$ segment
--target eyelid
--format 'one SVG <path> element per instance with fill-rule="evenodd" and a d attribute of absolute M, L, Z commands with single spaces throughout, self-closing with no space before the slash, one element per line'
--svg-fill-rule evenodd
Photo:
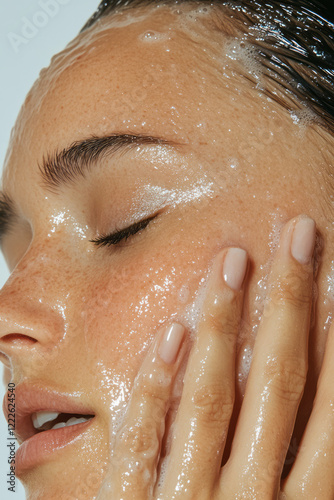
<path fill-rule="evenodd" d="M 122 242 L 127 240 L 146 228 L 152 220 L 156 218 L 160 214 L 156 214 L 146 219 L 135 223 L 125 228 L 120 230 L 116 230 L 115 233 L 102 235 L 97 238 L 89 241 L 100 247 L 110 247 L 119 245 Z"/>

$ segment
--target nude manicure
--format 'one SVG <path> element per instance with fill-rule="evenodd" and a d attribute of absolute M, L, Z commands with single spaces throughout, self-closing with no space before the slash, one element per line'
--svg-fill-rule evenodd
<path fill-rule="evenodd" d="M 242 249 L 238 248 L 230 248 L 227 253 L 225 257 L 223 268 L 223 273 L 224 279 L 227 285 L 233 290 L 238 291 L 241 289 L 245 276 L 247 268 L 247 262 L 248 260 L 246 251 Z"/>
<path fill-rule="evenodd" d="M 179 350 L 184 336 L 185 328 L 179 324 L 175 323 L 170 326 L 166 328 L 165 332 L 160 342 L 158 352 L 161 358 L 165 363 L 170 364 L 174 363 L 176 361 Z"/>
<path fill-rule="evenodd" d="M 311 260 L 314 248 L 315 240 L 316 229 L 315 222 L 311 218 L 305 217 L 298 221 L 294 229 L 291 245 L 291 254 L 299 263 L 304 264 L 308 264 Z"/>

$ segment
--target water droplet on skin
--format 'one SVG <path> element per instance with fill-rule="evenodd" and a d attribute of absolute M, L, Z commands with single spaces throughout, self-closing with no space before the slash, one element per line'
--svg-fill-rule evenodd
<path fill-rule="evenodd" d="M 201 134 L 205 134 L 207 131 L 207 126 L 206 122 L 201 122 L 196 125 L 197 128 Z"/>
<path fill-rule="evenodd" d="M 238 159 L 234 158 L 229 158 L 228 161 L 228 163 L 231 169 L 236 170 L 238 168 L 239 164 L 239 163 Z"/>
<path fill-rule="evenodd" d="M 161 41 L 167 38 L 167 36 L 165 33 L 161 33 L 156 31 L 146 31 L 146 32 L 139 35 L 139 39 L 142 41 L 147 42 L 154 42 Z"/>
<path fill-rule="evenodd" d="M 323 331 L 325 335 L 327 335 L 329 331 L 329 329 L 333 320 L 333 315 L 331 312 L 326 319 L 326 320 L 323 327 Z M 324 303 L 324 305 L 328 307 L 328 300 L 325 300 Z"/>
<path fill-rule="evenodd" d="M 155 32 L 149 32 L 151 31 L 147 32 L 144 34 L 144 38 L 150 38 L 148 39 L 155 37 L 156 33 L 155 35 Z"/>
<path fill-rule="evenodd" d="M 327 298 L 331 299 L 329 300 L 334 300 L 334 261 L 332 261 L 331 264 L 331 270 L 330 274 L 327 275 L 327 288 L 326 292 Z"/>
<path fill-rule="evenodd" d="M 189 288 L 187 285 L 183 285 L 179 291 L 178 295 L 178 299 L 180 303 L 184 304 L 188 302 L 189 297 L 190 293 Z"/>

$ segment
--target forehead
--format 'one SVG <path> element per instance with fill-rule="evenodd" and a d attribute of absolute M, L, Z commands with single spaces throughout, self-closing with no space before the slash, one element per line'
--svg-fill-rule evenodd
<path fill-rule="evenodd" d="M 202 36 L 199 23 L 189 21 L 180 22 L 170 9 L 110 16 L 79 36 L 61 53 L 54 57 L 49 68 L 42 71 L 40 77 L 29 94 L 17 124 L 17 133 L 28 134 L 30 144 L 42 136 L 45 147 L 52 146 L 56 134 L 58 142 L 67 142 L 73 134 L 73 123 L 77 136 L 87 136 L 98 128 L 100 133 L 115 128 L 140 127 L 143 121 L 148 128 L 158 121 L 164 128 L 166 134 L 181 134 L 180 126 L 185 127 L 187 116 L 202 115 L 204 103 L 206 108 L 214 110 L 214 98 L 222 94 L 220 77 L 227 62 L 220 38 L 218 59 L 213 42 L 217 36 Z M 224 90 L 224 99 L 230 90 L 227 84 Z M 209 86 L 211 93 L 209 97 L 207 92 Z"/>
<path fill-rule="evenodd" d="M 141 133 L 153 135 L 164 135 L 165 139 L 211 147 L 210 154 L 214 156 L 215 147 L 231 149 L 245 131 L 259 126 L 259 119 L 264 130 L 273 110 L 279 112 L 287 127 L 291 126 L 288 114 L 274 103 L 270 104 L 242 77 L 238 63 L 226 54 L 228 42 L 226 37 L 212 29 L 208 30 L 205 23 L 209 22 L 210 10 L 195 15 L 191 9 L 179 15 L 166 8 L 119 14 L 106 18 L 79 36 L 62 52 L 54 57 L 49 68 L 42 71 L 40 77 L 29 94 L 18 119 L 9 153 L 4 179 L 4 190 L 10 190 L 9 184 L 19 177 L 21 185 L 25 180 L 30 181 L 32 173 L 37 171 L 36 166 L 46 154 L 69 146 L 72 142 L 96 135 L 102 136 L 114 133 Z M 21 166 L 24 157 L 24 170 Z"/>

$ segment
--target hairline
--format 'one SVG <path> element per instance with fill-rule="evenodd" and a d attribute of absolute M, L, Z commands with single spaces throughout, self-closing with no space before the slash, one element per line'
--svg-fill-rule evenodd
<path fill-rule="evenodd" d="M 281 75 L 281 82 L 279 79 L 273 80 L 271 76 L 265 73 L 266 67 L 264 60 L 261 58 L 257 58 L 263 69 L 263 76 L 266 82 L 270 81 L 279 94 L 271 93 L 266 86 L 261 91 L 284 108 L 287 112 L 297 112 L 306 108 L 314 112 L 315 119 L 309 125 L 314 127 L 316 125 L 334 137 L 334 119 L 333 122 L 333 131 L 326 121 L 326 116 L 320 114 L 320 111 L 314 110 L 312 104 L 315 104 L 310 100 L 304 99 L 294 93 L 291 84 L 288 80 L 288 75 Z M 181 7 L 182 3 L 178 4 L 175 0 L 160 0 L 156 1 L 150 0 L 128 0 L 124 5 L 124 0 L 120 0 L 110 4 L 103 3 L 82 29 L 82 32 L 89 28 L 94 26 L 99 19 L 105 19 L 113 15 L 127 11 L 142 11 L 147 10 L 150 6 L 170 8 L 172 6 Z M 226 8 L 232 8 L 232 7 L 222 3 L 218 0 L 214 0 L 207 5 L 214 8 L 214 13 L 219 15 L 204 19 L 211 22 L 210 28 L 214 28 L 217 33 L 221 33 L 228 37 L 243 37 L 247 38 L 249 27 L 246 27 L 246 33 L 238 26 L 238 17 L 226 16 Z M 257 83 L 251 73 L 246 71 L 240 75 L 254 85 Z M 205 5 L 204 0 L 186 0 L 185 5 Z M 257 49 L 256 45 L 246 40 L 244 41 Z"/>
<path fill-rule="evenodd" d="M 82 31 L 95 25 L 98 19 L 108 18 L 115 14 L 127 11 L 142 11 L 147 10 L 150 6 L 165 7 L 169 8 L 173 6 L 176 8 L 182 4 L 176 4 L 175 0 L 162 0 L 158 2 L 151 0 L 130 0 L 129 4 L 119 6 L 115 4 L 107 6 L 103 12 L 97 11 L 84 27 Z M 326 166 L 325 173 L 326 177 L 325 188 L 326 196 L 330 201 L 331 190 L 329 186 L 333 184 L 333 174 L 331 171 L 331 162 L 330 158 L 334 156 L 333 148 L 334 142 L 334 135 L 332 130 L 322 121 L 321 116 L 317 115 L 317 119 L 307 125 L 313 132 L 320 135 L 320 140 L 331 146 L 325 156 L 330 160 L 325 162 Z M 219 21 L 213 16 L 205 19 L 212 21 L 212 26 L 216 28 L 216 31 L 224 34 L 227 36 L 231 36 L 230 30 L 224 28 L 232 26 L 234 32 L 232 36 L 244 34 L 239 28 L 236 20 L 230 17 L 226 19 L 226 12 L 224 12 L 224 4 L 214 1 L 208 4 L 216 10 L 222 16 L 219 16 Z M 285 90 L 285 96 L 283 92 L 281 98 L 273 99 L 287 112 L 291 112 L 289 101 L 286 96 L 288 90 L 283 88 L 278 81 L 273 82 L 276 89 Z M 295 105 L 301 104 L 311 110 L 313 109 L 308 103 L 302 100 L 296 95 L 288 98 L 292 100 Z M 199 5 L 205 5 L 205 2 L 198 0 L 190 0 L 185 3 L 194 6 Z M 252 84 L 252 89 L 254 89 L 254 82 L 248 73 L 241 75 Z M 265 68 L 264 62 L 260 59 L 261 66 Z M 266 87 L 263 92 L 268 95 Z M 267 81 L 269 75 L 264 75 Z"/>

